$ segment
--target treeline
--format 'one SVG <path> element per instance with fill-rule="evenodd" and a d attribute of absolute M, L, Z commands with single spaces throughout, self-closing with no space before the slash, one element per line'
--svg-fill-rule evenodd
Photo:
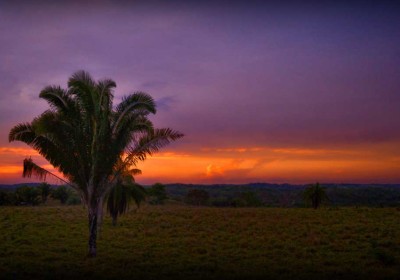
<path fill-rule="evenodd" d="M 75 190 L 68 186 L 53 186 L 47 183 L 38 184 L 34 183 L 24 185 L 0 187 L 0 206 L 20 206 L 25 205 L 30 206 L 34 206 L 47 203 L 48 199 L 58 200 L 63 205 L 73 205 L 80 204 L 81 200 Z M 149 187 L 143 188 L 144 192 L 144 196 L 143 200 L 152 205 L 163 205 L 168 198 L 165 185 L 157 183 Z M 134 192 L 129 194 L 136 200 L 137 204 L 140 204 L 138 200 L 138 194 Z M 137 184 L 133 184 L 137 186 L 141 186 Z"/>
<path fill-rule="evenodd" d="M 167 194 L 169 198 L 175 200 L 194 205 L 204 205 L 220 207 L 301 207 L 308 206 L 307 200 L 305 196 L 310 185 L 269 184 L 257 183 L 258 184 L 238 185 L 205 185 L 183 184 L 170 184 L 166 185 Z M 324 204 L 330 206 L 361 206 L 384 207 L 395 207 L 400 206 L 400 185 L 374 185 L 352 184 L 321 184 L 324 190 Z M 191 198 L 192 195 L 200 192 L 196 199 Z"/>
<path fill-rule="evenodd" d="M 0 189 L 0 205 L 12 205 L 21 206 L 23 205 L 34 206 L 42 204 L 47 204 L 49 198 L 57 200 L 64 205 L 71 205 L 80 204 L 80 199 L 74 190 L 67 186 L 52 186 L 47 183 L 42 183 L 37 185 L 22 185 L 14 189 L 10 188 L 8 189 Z"/>
<path fill-rule="evenodd" d="M 197 206 L 226 207 L 300 207 L 311 206 L 312 196 L 312 191 L 308 189 L 311 185 L 267 184 L 229 185 L 204 185 L 182 184 L 166 184 L 157 183 L 151 186 L 145 186 L 143 202 L 153 205 L 161 205 L 168 202 L 182 203 Z M 323 204 L 330 206 L 361 206 L 384 207 L 395 207 L 400 206 L 400 185 L 367 185 L 345 184 L 320 184 L 324 192 L 320 194 L 324 199 Z M 49 197 L 67 205 L 80 204 L 80 199 L 74 190 L 66 186 L 53 186 L 43 183 L 4 188 L 0 187 L 0 205 L 34 205 L 45 204 Z"/>

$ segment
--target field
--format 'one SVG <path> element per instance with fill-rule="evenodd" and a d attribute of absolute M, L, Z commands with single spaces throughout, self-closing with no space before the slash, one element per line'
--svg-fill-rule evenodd
<path fill-rule="evenodd" d="M 196 279 L 400 279 L 400 211 L 395 208 L 326 208 L 318 210 L 295 208 L 200 208 L 184 206 L 146 206 L 137 211 L 131 211 L 120 219 L 117 227 L 112 227 L 110 218 L 106 215 L 98 243 L 98 258 L 86 259 L 87 231 L 86 210 L 81 206 L 41 207 L 0 207 L 0 279 L 34 279 L 38 278 L 57 279 Z"/>

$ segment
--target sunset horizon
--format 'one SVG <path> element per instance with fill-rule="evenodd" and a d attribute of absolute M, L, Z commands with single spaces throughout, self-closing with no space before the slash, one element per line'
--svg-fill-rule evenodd
<path fill-rule="evenodd" d="M 274 279 L 400 279 L 400 2 L 381 0 L 364 1 L 214 0 L 116 0 L 24 0 L 0 1 L 0 279 L 155 279 L 159 280 Z"/>
<path fill-rule="evenodd" d="M 39 98 L 39 92 L 48 85 L 57 85 L 67 89 L 68 76 L 79 70 L 89 71 L 96 81 L 107 77 L 115 81 L 114 103 L 118 104 L 127 93 L 144 91 L 156 99 L 157 113 L 149 118 L 157 128 L 168 127 L 184 133 L 184 137 L 162 149 L 136 166 L 143 173 L 134 177 L 138 183 L 147 185 L 155 183 L 240 184 L 256 182 L 302 184 L 317 182 L 377 184 L 400 184 L 400 92 L 399 19 L 396 5 L 386 1 L 364 4 L 351 0 L 346 4 L 329 2 L 324 5 L 309 1 L 301 5 L 274 1 L 246 3 L 240 1 L 199 3 L 177 1 L 170 5 L 158 1 L 113 3 L 99 0 L 95 6 L 87 2 L 68 1 L 53 5 L 47 2 L 33 5 L 28 0 L 18 3 L 0 3 L 1 40 L 0 51 L 2 80 L 0 87 L 0 184 L 13 184 L 39 181 L 34 178 L 22 178 L 22 160 L 30 156 L 36 163 L 52 172 L 58 171 L 34 150 L 20 142 L 8 142 L 8 134 L 16 124 L 29 122 L 49 108 L 45 101 Z"/>

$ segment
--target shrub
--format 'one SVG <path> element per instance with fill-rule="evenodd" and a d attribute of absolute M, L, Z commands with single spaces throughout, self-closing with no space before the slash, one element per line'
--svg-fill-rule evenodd
<path fill-rule="evenodd" d="M 164 203 L 165 201 L 168 197 L 164 185 L 160 183 L 157 183 L 150 187 L 147 192 L 149 197 L 149 203 L 155 205 L 165 204 Z"/>
<path fill-rule="evenodd" d="M 196 205 L 198 206 L 203 205 L 207 205 L 210 197 L 208 192 L 204 190 L 194 189 L 190 190 L 189 190 L 187 194 L 185 199 L 186 203 L 190 204 L 191 205 Z"/>
<path fill-rule="evenodd" d="M 37 205 L 41 202 L 39 189 L 33 187 L 27 186 L 24 186 L 17 188 L 15 192 L 16 204 L 19 205 Z"/>
<path fill-rule="evenodd" d="M 66 186 L 60 186 L 52 190 L 51 196 L 55 199 L 59 200 L 61 203 L 62 204 L 66 204 L 67 201 L 70 195 L 70 190 L 69 192 Z"/>

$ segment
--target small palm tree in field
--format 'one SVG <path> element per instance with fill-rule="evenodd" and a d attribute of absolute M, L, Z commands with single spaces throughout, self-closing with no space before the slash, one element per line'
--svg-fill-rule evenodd
<path fill-rule="evenodd" d="M 120 176 L 116 184 L 109 193 L 107 197 L 107 210 L 112 218 L 112 224 L 116 227 L 118 216 L 123 214 L 128 210 L 130 202 L 134 201 L 137 207 L 140 207 L 140 205 L 146 198 L 147 193 L 145 189 L 141 186 L 135 182 L 133 175 L 139 174 L 142 172 L 138 169 L 132 169 L 130 170 L 126 169 L 122 171 Z"/>
<path fill-rule="evenodd" d="M 140 160 L 144 160 L 165 145 L 182 137 L 181 133 L 168 128 L 158 129 L 154 128 L 148 116 L 156 113 L 156 104 L 151 96 L 142 92 L 133 93 L 123 98 L 117 106 L 113 107 L 113 91 L 117 84 L 113 80 L 107 79 L 96 81 L 86 71 L 78 71 L 71 76 L 68 81 L 68 88 L 64 89 L 58 86 L 47 86 L 40 92 L 39 97 L 47 101 L 50 108 L 30 122 L 19 124 L 12 128 L 9 134 L 9 141 L 21 141 L 29 145 L 36 150 L 61 173 L 65 179 L 60 178 L 78 192 L 83 203 L 87 206 L 89 230 L 89 251 L 88 256 L 92 257 L 96 256 L 97 229 L 99 220 L 101 221 L 104 200 L 113 188 L 118 185 L 123 173 Z M 51 173 L 37 165 L 31 160 L 25 159 L 23 176 L 29 177 L 35 175 L 43 179 Z"/>
<path fill-rule="evenodd" d="M 323 202 L 328 200 L 328 198 L 326 194 L 325 189 L 318 182 L 315 184 L 310 185 L 304 192 L 303 195 L 306 204 L 311 204 L 314 209 L 316 209 L 320 207 Z"/>

